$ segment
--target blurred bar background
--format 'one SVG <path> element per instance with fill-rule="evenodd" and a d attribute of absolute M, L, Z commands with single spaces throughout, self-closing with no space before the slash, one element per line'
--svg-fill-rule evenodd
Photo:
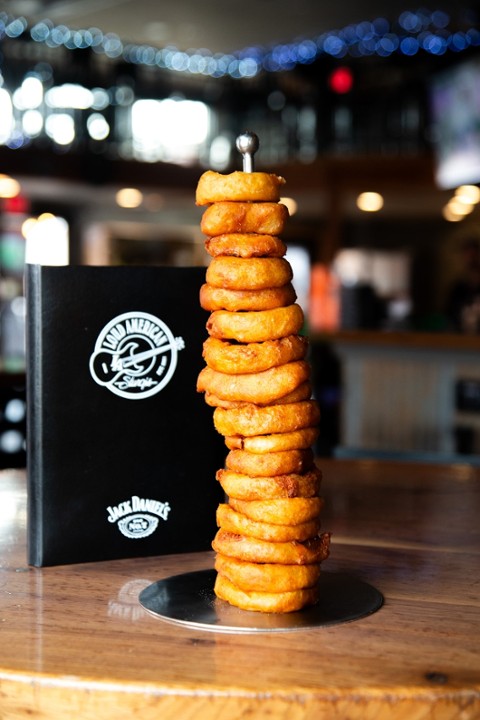
<path fill-rule="evenodd" d="M 199 224 L 202 211 L 193 204 L 197 178 L 207 167 L 224 173 L 241 168 L 234 137 L 248 128 L 261 137 L 256 168 L 284 175 L 291 219 L 284 237 L 310 336 L 316 396 L 323 410 L 318 455 L 427 459 L 480 463 L 480 224 L 480 29 L 478 3 L 445 3 L 415 11 L 401 3 L 344 2 L 333 8 L 303 0 L 293 15 L 287 2 L 253 4 L 230 10 L 214 1 L 162 7 L 153 3 L 105 0 L 66 2 L 14 0 L 0 5 L 0 465 L 22 467 L 25 463 L 25 373 L 23 272 L 25 263 L 112 265 L 207 265 Z"/>

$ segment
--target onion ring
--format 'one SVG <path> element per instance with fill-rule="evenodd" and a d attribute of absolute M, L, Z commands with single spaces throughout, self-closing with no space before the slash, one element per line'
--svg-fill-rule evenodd
<path fill-rule="evenodd" d="M 255 591 L 281 593 L 306 588 L 314 587 L 318 582 L 320 574 L 320 564 L 298 565 L 283 565 L 276 563 L 252 563 L 218 554 L 215 560 L 215 570 L 235 585 L 245 591 Z"/>
<path fill-rule="evenodd" d="M 251 519 L 244 515 L 235 511 L 230 505 L 224 503 L 218 506 L 216 516 L 217 523 L 219 527 L 229 533 L 236 535 L 249 537 L 270 542 L 291 542 L 295 541 L 302 542 L 306 541 L 317 536 L 320 529 L 320 518 L 296 525 L 282 525 L 256 521 Z"/>
<path fill-rule="evenodd" d="M 228 497 L 247 501 L 254 500 L 263 500 L 277 498 L 312 497 L 318 494 L 322 475 L 319 468 L 315 467 L 304 474 L 289 474 L 267 477 L 254 477 L 224 469 L 218 470 L 216 474 L 217 480 Z"/>
<path fill-rule="evenodd" d="M 269 452 L 261 454 L 251 453 L 247 451 L 234 449 L 229 452 L 225 460 L 226 468 L 235 472 L 256 477 L 268 477 L 285 474 L 307 472 L 313 467 L 314 463 L 313 451 L 309 448 L 305 449 L 297 449 L 278 452 Z"/>
<path fill-rule="evenodd" d="M 273 405 L 295 403 L 310 399 L 312 394 L 312 385 L 308 382 L 304 382 L 298 386 L 295 390 L 269 403 L 255 403 L 259 407 L 264 407 L 268 405 Z M 253 403 L 238 401 L 230 401 L 218 398 L 218 397 L 210 393 L 206 392 L 205 397 L 206 404 L 213 407 L 220 407 L 226 409 L 247 407 Z"/>
<path fill-rule="evenodd" d="M 293 272 L 290 264 L 284 257 L 260 258 L 241 258 L 230 256 L 220 256 L 212 259 L 206 271 L 206 282 L 214 287 L 235 290 L 260 290 L 283 286 L 292 280 Z"/>
<path fill-rule="evenodd" d="M 207 366 L 202 369 L 197 380 L 197 392 L 210 392 L 223 400 L 249 402 L 257 404 L 268 404 L 295 390 L 301 384 L 307 381 L 310 373 L 310 365 L 304 360 L 300 360 L 273 367 L 259 373 L 237 374 L 229 374 L 221 373 Z"/>
<path fill-rule="evenodd" d="M 235 171 L 229 174 L 222 174 L 209 170 L 200 175 L 196 190 L 196 205 L 202 206 L 221 201 L 234 201 L 238 202 L 253 201 L 270 201 L 277 202 L 280 198 L 280 189 L 285 183 L 285 178 L 274 174 L 262 172 L 249 172 Z"/>
<path fill-rule="evenodd" d="M 309 341 L 306 336 L 296 335 L 292 335 L 276 340 L 267 340 L 261 343 L 237 344 L 211 337 L 207 338 L 203 345 L 203 356 L 207 365 L 220 373 L 232 374 L 257 373 L 287 363 L 304 359 L 307 353 Z"/>
<path fill-rule="evenodd" d="M 324 504 L 323 499 L 316 496 L 309 498 L 277 498 L 273 499 L 245 501 L 232 498 L 230 500 L 230 506 L 236 511 L 255 521 L 281 525 L 296 525 L 308 522 L 318 517 Z"/>
<path fill-rule="evenodd" d="M 205 241 L 205 248 L 208 254 L 213 257 L 222 256 L 234 256 L 243 258 L 260 257 L 283 257 L 287 251 L 287 246 L 278 236 L 266 234 L 250 233 L 229 233 L 207 238 Z"/>
<path fill-rule="evenodd" d="M 223 575 L 217 574 L 214 586 L 214 591 L 217 597 L 242 610 L 270 613 L 283 613 L 299 611 L 303 608 L 318 602 L 319 594 L 319 587 L 305 588 L 287 592 L 276 592 L 272 593 L 255 591 L 246 591 L 239 588 Z"/>
<path fill-rule="evenodd" d="M 221 339 L 232 339 L 240 342 L 249 343 L 282 338 L 299 332 L 303 326 L 304 316 L 300 305 L 293 304 L 288 306 L 276 308 L 270 310 L 246 312 L 231 312 L 220 310 L 212 312 L 207 322 L 206 327 L 209 335 Z"/>
<path fill-rule="evenodd" d="M 256 436 L 247 438 L 240 436 L 231 436 L 225 438 L 225 443 L 230 450 L 238 449 L 247 451 L 250 453 L 267 453 L 298 449 L 305 449 L 311 447 L 317 438 L 319 433 L 318 427 L 310 427 L 290 432 Z"/>
<path fill-rule="evenodd" d="M 246 437 L 260 435 L 264 435 L 288 432 L 318 424 L 320 417 L 319 407 L 315 400 L 307 400 L 300 402 L 266 406 L 267 407 L 259 407 L 253 404 L 238 408 L 232 408 L 226 409 L 217 407 L 213 414 L 214 425 L 217 431 L 223 436 L 241 435 Z"/>
<path fill-rule="evenodd" d="M 295 565 L 301 565 L 321 562 L 328 556 L 329 548 L 329 534 L 325 533 L 302 542 L 295 541 L 285 542 L 271 542 L 252 537 L 239 535 L 219 529 L 211 545 L 215 551 L 221 554 L 249 562 L 290 564 Z"/>
<path fill-rule="evenodd" d="M 241 233 L 252 233 L 278 235 L 283 231 L 289 216 L 287 207 L 281 203 L 252 202 L 217 202 L 206 209 L 201 219 L 201 231 L 208 236 L 217 236 L 222 234 Z"/>
<path fill-rule="evenodd" d="M 203 309 L 209 311 L 221 310 L 236 311 L 255 311 L 266 310 L 293 304 L 297 298 L 295 290 L 292 284 L 288 283 L 283 286 L 276 288 L 268 288 L 261 290 L 233 290 L 215 287 L 206 283 L 200 287 L 200 304 Z"/>

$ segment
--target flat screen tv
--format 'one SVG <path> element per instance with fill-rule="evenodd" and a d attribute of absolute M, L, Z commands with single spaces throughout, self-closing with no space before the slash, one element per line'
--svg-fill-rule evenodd
<path fill-rule="evenodd" d="M 434 150 L 436 158 L 435 177 L 437 185 L 443 189 L 450 189 L 465 184 L 480 184 L 480 58 L 475 60 L 465 61 L 440 72 L 432 78 L 430 93 L 430 105 L 432 122 Z"/>

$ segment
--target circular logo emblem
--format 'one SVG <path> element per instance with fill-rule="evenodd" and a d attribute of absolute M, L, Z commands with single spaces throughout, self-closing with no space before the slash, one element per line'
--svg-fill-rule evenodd
<path fill-rule="evenodd" d="M 107 324 L 99 334 L 89 364 L 91 375 L 95 382 L 121 397 L 128 399 L 140 399 L 149 397 L 159 392 L 168 384 L 176 369 L 178 352 L 185 347 L 183 339 L 179 337 L 174 337 L 167 325 L 155 316 L 141 312 L 128 312 L 116 317 Z"/>
<path fill-rule="evenodd" d="M 158 518 L 147 514 L 137 513 L 123 518 L 118 521 L 118 528 L 123 535 L 131 539 L 138 539 L 146 537 L 152 534 L 156 529 L 159 522 Z"/>

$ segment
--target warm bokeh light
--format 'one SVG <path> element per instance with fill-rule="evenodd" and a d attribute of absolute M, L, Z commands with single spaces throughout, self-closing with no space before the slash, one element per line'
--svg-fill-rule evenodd
<path fill-rule="evenodd" d="M 33 228 L 37 222 L 37 219 L 33 217 L 29 217 L 22 223 L 21 230 L 22 236 L 26 239 Z"/>
<path fill-rule="evenodd" d="M 142 203 L 143 199 L 143 195 L 139 189 L 133 188 L 123 188 L 116 193 L 116 200 L 117 204 L 121 207 L 130 209 L 139 207 Z"/>
<path fill-rule="evenodd" d="M 465 216 L 469 214 L 473 211 L 474 207 L 473 205 L 460 201 L 456 198 L 452 198 L 447 204 L 451 212 L 456 215 Z"/>
<path fill-rule="evenodd" d="M 384 205 L 384 201 L 383 197 L 380 193 L 374 192 L 362 192 L 357 198 L 356 204 L 359 209 L 365 212 L 376 212 L 380 210 Z"/>
<path fill-rule="evenodd" d="M 480 190 L 477 186 L 473 185 L 462 185 L 456 189 L 455 194 L 455 198 L 460 202 L 467 204 L 476 204 L 480 202 Z"/>
<path fill-rule="evenodd" d="M 9 176 L 4 174 L 0 174 L 0 198 L 12 198 L 17 196 L 20 192 L 21 188 L 20 183 L 16 180 Z"/>
<path fill-rule="evenodd" d="M 296 213 L 298 209 L 298 205 L 296 201 L 292 198 L 288 197 L 282 197 L 284 198 L 280 198 L 280 203 L 281 203 L 286 206 L 289 212 L 289 215 L 292 216 Z"/>
<path fill-rule="evenodd" d="M 450 206 L 450 204 L 448 204 L 443 207 L 442 214 L 445 220 L 449 222 L 458 222 L 462 220 L 465 216 L 464 214 L 459 214 L 454 212 Z"/>

